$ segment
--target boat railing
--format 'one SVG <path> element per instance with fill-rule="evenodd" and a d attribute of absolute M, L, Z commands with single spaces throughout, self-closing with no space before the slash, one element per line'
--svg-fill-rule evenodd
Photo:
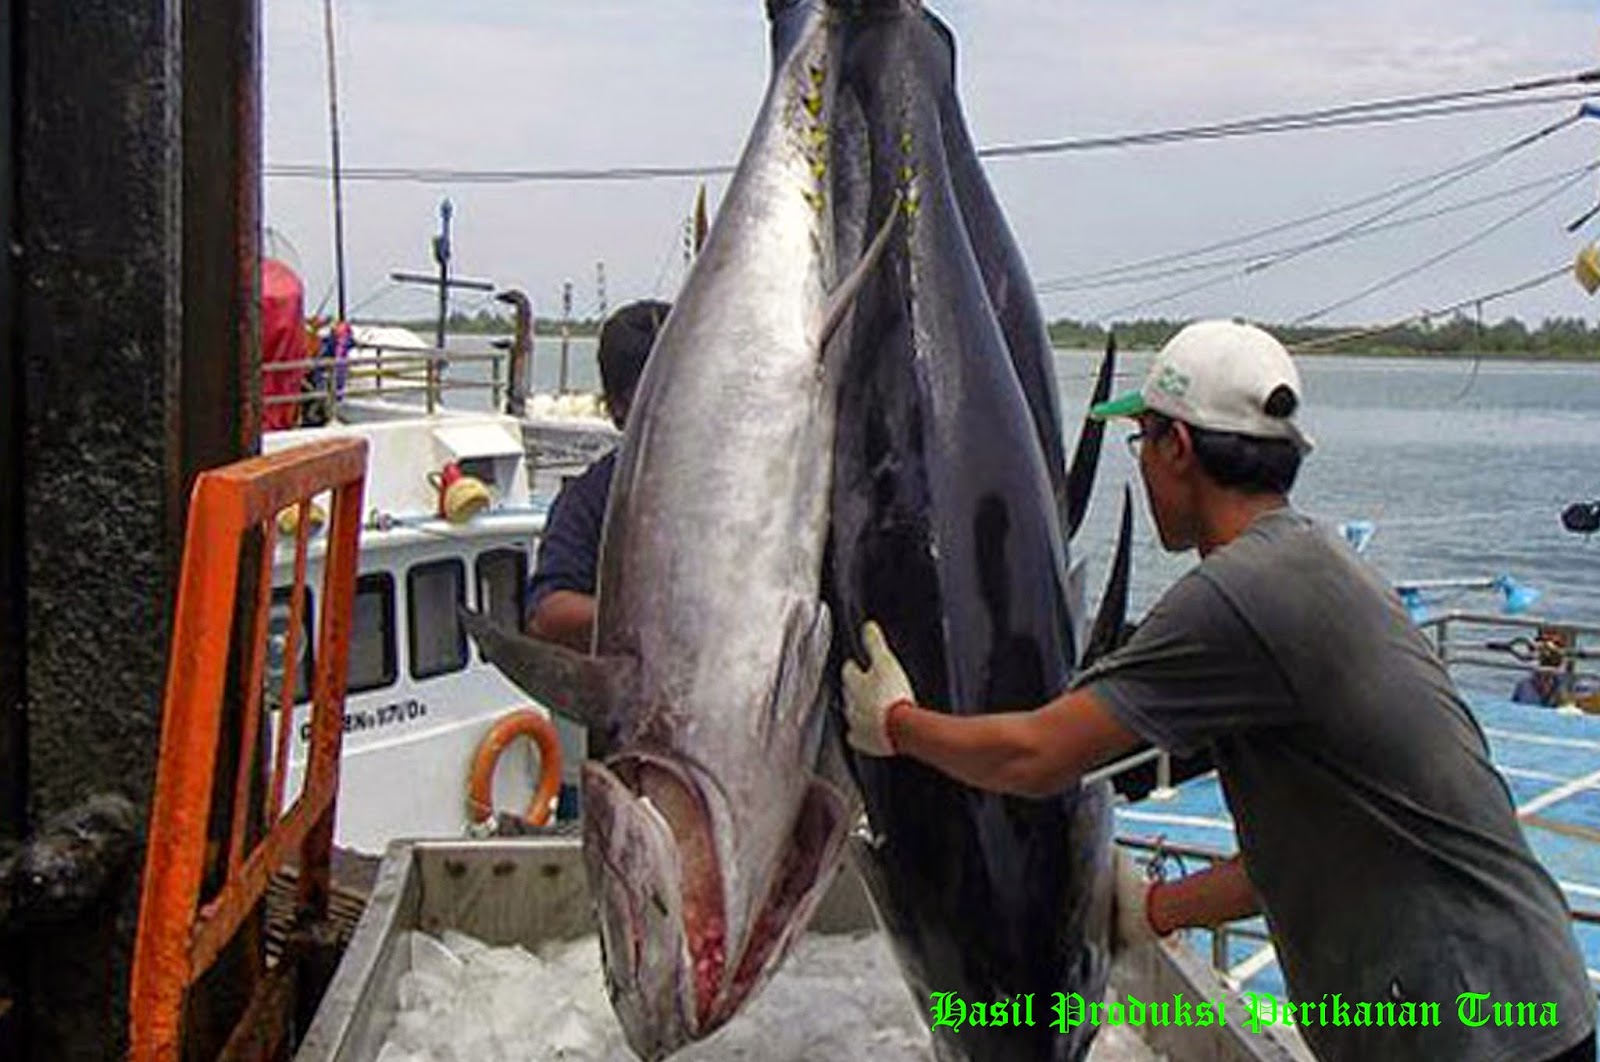
<path fill-rule="evenodd" d="M 1210 934 L 1209 958 L 1214 971 L 1236 992 L 1260 968 L 1263 950 L 1271 947 L 1271 935 L 1263 928 L 1250 924 L 1253 919 L 1242 919 L 1219 924 L 1204 931 Z M 1170 860 L 1178 863 L 1185 874 L 1210 867 L 1233 858 L 1234 853 L 1218 849 L 1169 841 L 1163 838 L 1124 835 L 1117 838 L 1118 843 L 1127 848 L 1146 853 L 1160 864 Z M 1569 906 L 1570 916 L 1575 924 L 1600 925 L 1600 911 Z M 1232 962 L 1233 946 L 1240 940 L 1256 946 L 1255 951 L 1241 962 Z M 1600 985 L 1591 985 L 1600 997 Z M 1203 865 L 1199 867 L 1188 866 L 1190 861 Z"/>
<path fill-rule="evenodd" d="M 1558 672 L 1564 678 L 1561 687 L 1574 706 L 1600 713 L 1600 696 L 1581 692 L 1600 688 L 1600 625 L 1536 617 L 1450 610 L 1425 618 L 1418 626 L 1429 638 L 1439 656 L 1452 671 L 1463 668 L 1492 672 L 1508 671 L 1526 674 L 1532 671 Z"/>
<path fill-rule="evenodd" d="M 350 398 L 389 398 L 422 395 L 427 413 L 435 412 L 444 392 L 488 391 L 491 409 L 505 409 L 513 388 L 506 367 L 512 355 L 498 352 L 467 352 L 438 348 L 403 348 L 355 343 L 347 356 L 335 360 L 323 357 L 268 363 L 261 368 L 264 375 L 276 373 L 316 373 L 316 384 L 297 393 L 265 397 L 262 402 L 268 406 L 300 403 L 320 399 L 330 404 Z M 487 366 L 487 378 L 453 376 L 444 370 L 451 365 Z"/>

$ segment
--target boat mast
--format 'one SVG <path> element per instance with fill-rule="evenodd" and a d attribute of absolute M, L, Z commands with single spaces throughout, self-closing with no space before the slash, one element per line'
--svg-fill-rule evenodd
<path fill-rule="evenodd" d="M 346 277 L 344 251 L 341 156 L 333 8 L 333 0 L 323 0 L 330 131 L 335 257 L 338 321 L 346 321 Z"/>

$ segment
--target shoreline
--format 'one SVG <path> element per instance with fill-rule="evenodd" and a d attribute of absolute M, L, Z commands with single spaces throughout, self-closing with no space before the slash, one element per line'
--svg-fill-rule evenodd
<path fill-rule="evenodd" d="M 1297 358 L 1343 357 L 1365 359 L 1383 359 L 1428 362 L 1469 362 L 1476 361 L 1532 364 L 1600 362 L 1600 348 L 1593 352 L 1490 352 L 1456 351 L 1428 352 L 1391 348 L 1371 348 L 1359 350 L 1297 350 L 1291 345 L 1288 350 Z M 1102 355 L 1103 351 L 1087 347 L 1053 345 L 1052 349 L 1057 353 Z M 1118 354 L 1154 355 L 1158 348 L 1149 346 L 1125 347 L 1119 344 Z"/>

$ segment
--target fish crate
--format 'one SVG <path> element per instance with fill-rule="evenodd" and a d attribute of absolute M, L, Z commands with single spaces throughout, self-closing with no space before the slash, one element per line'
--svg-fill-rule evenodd
<path fill-rule="evenodd" d="M 420 930 L 437 935 L 448 929 L 471 935 L 491 945 L 519 944 L 530 949 L 547 942 L 574 939 L 597 931 L 577 836 L 537 836 L 475 841 L 394 841 L 387 849 L 362 918 L 295 1056 L 296 1062 L 369 1062 L 376 1058 L 395 1013 L 398 981 L 410 966 L 407 931 Z M 810 922 L 810 932 L 857 933 L 877 928 L 870 902 L 856 875 L 846 867 L 839 875 Z"/>
<path fill-rule="evenodd" d="M 396 1014 L 399 980 L 411 967 L 408 932 L 418 930 L 437 935 L 451 929 L 495 946 L 517 944 L 531 950 L 543 944 L 587 936 L 597 930 L 583 862 L 580 838 L 568 834 L 469 841 L 395 841 L 388 847 L 360 921 L 295 1057 L 296 1062 L 370 1062 L 377 1057 Z M 1237 993 L 1222 986 L 1205 960 L 1179 941 L 1122 955 L 1112 968 L 1112 996 L 1160 1000 L 1181 992 L 1189 999 L 1228 999 L 1229 1014 L 1245 1013 Z M 1141 1031 L 1147 1046 L 1169 1057 L 1217 1062 L 1303 1062 L 1310 1057 L 1297 1041 L 1253 1034 L 1232 1022 L 1221 1028 Z M 879 928 L 872 905 L 848 859 L 809 924 L 812 934 L 863 934 Z"/>

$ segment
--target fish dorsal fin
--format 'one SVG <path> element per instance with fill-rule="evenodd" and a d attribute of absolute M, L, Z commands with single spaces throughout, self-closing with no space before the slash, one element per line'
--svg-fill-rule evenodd
<path fill-rule="evenodd" d="M 1109 577 L 1097 611 L 1096 618 L 1082 655 L 1081 666 L 1086 667 L 1120 644 L 1127 615 L 1131 562 L 1131 489 L 1124 483 L 1120 528 Z"/>
<path fill-rule="evenodd" d="M 551 711 L 584 726 L 609 731 L 613 729 L 636 668 L 631 657 L 602 657 L 578 653 L 552 643 L 537 640 L 498 624 L 481 613 L 458 609 L 464 627 L 478 645 L 483 656 L 516 685 Z"/>
<path fill-rule="evenodd" d="M 884 221 L 854 267 L 839 283 L 829 297 L 821 334 L 821 342 L 825 345 L 842 322 L 869 275 L 884 255 L 891 235 L 901 214 L 902 195 L 897 193 Z"/>
<path fill-rule="evenodd" d="M 1067 535 L 1069 541 L 1074 538 L 1087 512 L 1098 465 L 1105 429 L 1105 422 L 1091 417 L 1086 419 L 1076 447 L 1067 480 Z M 1110 394 L 1115 370 L 1116 344 L 1114 334 L 1108 333 L 1106 350 L 1100 366 L 1097 381 L 1090 400 L 1091 407 L 1107 400 Z"/>

